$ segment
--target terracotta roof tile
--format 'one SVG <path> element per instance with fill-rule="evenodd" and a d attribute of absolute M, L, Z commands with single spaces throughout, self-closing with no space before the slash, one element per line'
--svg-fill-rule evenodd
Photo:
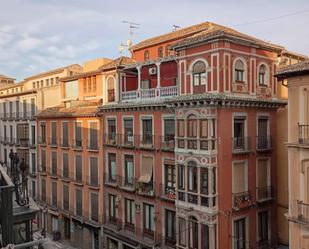
<path fill-rule="evenodd" d="M 204 22 L 199 24 L 179 29 L 175 31 L 144 40 L 141 42 L 131 47 L 131 50 L 136 50 L 147 47 L 152 45 L 169 41 L 176 39 L 184 38 L 202 31 L 209 28 L 210 22 Z"/>
<path fill-rule="evenodd" d="M 39 118 L 47 118 L 74 117 L 78 117 L 95 116 L 98 106 L 100 106 L 100 102 L 96 101 L 97 102 L 91 101 L 77 101 L 72 103 L 70 107 L 66 107 L 63 105 L 50 108 L 48 108 L 40 112 L 37 116 Z"/>
<path fill-rule="evenodd" d="M 224 36 L 224 35 L 236 38 L 245 40 L 253 43 L 256 44 L 271 48 L 273 49 L 282 50 L 285 48 L 282 46 L 278 45 L 265 41 L 256 38 L 240 32 L 231 28 L 216 24 L 212 23 L 210 23 L 208 29 L 206 29 L 180 41 L 172 45 L 172 47 L 175 47 L 182 46 L 201 41 L 211 38 L 219 36 Z"/>
<path fill-rule="evenodd" d="M 284 78 L 290 76 L 294 76 L 308 74 L 309 76 L 309 60 L 306 60 L 301 62 L 285 67 L 282 68 L 276 72 L 275 76 L 282 78 Z"/>
<path fill-rule="evenodd" d="M 224 26 L 209 22 L 205 22 L 203 23 L 184 28 L 162 35 L 145 40 L 133 46 L 132 46 L 131 50 L 136 50 L 147 47 L 153 45 L 178 39 L 184 39 L 179 41 L 173 46 L 184 45 L 197 41 L 202 40 L 209 37 L 221 34 L 231 35 L 239 38 L 248 40 L 252 42 L 271 47 L 279 49 L 283 49 L 283 47 L 258 39 L 235 30 Z"/>
<path fill-rule="evenodd" d="M 124 66 L 129 65 L 135 63 L 135 60 L 134 60 L 130 58 L 125 56 L 122 56 L 104 65 L 99 68 L 101 70 L 105 70 L 113 68 L 120 66 Z"/>

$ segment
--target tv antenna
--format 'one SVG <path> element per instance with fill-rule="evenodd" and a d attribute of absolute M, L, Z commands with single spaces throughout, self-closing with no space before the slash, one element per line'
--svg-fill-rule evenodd
<path fill-rule="evenodd" d="M 176 31 L 181 28 L 181 27 L 177 25 L 173 25 L 173 31 Z"/>
<path fill-rule="evenodd" d="M 140 25 L 140 24 L 134 22 L 123 20 L 122 23 L 127 24 L 128 24 L 129 34 L 129 38 L 126 42 L 126 43 L 121 42 L 121 43 L 118 48 L 120 54 L 124 53 L 123 52 L 126 48 L 128 49 L 132 46 L 133 42 L 132 40 L 133 36 L 135 30 L 139 29 Z"/>

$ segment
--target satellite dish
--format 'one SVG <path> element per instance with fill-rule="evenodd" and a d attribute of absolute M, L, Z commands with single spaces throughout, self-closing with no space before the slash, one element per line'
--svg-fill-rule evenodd
<path fill-rule="evenodd" d="M 132 40 L 128 39 L 127 42 L 127 46 L 130 47 L 132 46 Z"/>

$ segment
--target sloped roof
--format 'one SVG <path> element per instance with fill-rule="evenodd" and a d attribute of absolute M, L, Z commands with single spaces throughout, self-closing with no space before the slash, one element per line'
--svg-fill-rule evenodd
<path fill-rule="evenodd" d="M 200 40 L 214 36 L 220 34 L 226 34 L 234 36 L 239 38 L 248 40 L 252 42 L 271 47 L 279 49 L 283 49 L 283 47 L 258 39 L 235 30 L 221 25 L 210 22 L 206 22 L 184 28 L 145 40 L 131 47 L 131 50 L 136 50 L 147 47 L 157 44 L 165 42 L 172 41 L 178 39 L 179 41 L 172 47 L 188 44 L 195 41 Z"/>
<path fill-rule="evenodd" d="M 285 47 L 279 45 L 268 42 L 254 37 L 240 32 L 231 28 L 220 25 L 213 23 L 209 23 L 208 28 L 191 36 L 180 41 L 172 45 L 172 47 L 176 47 L 188 45 L 197 42 L 206 40 L 210 38 L 221 36 L 227 36 L 238 39 L 244 40 L 251 43 L 278 50 L 283 50 L 284 48 Z"/>
<path fill-rule="evenodd" d="M 54 69 L 40 73 L 30 76 L 24 79 L 25 81 L 30 80 L 35 78 L 40 77 L 51 74 L 60 72 L 66 69 L 68 69 L 74 66 L 79 66 L 77 67 L 83 68 L 78 64 L 73 64 L 69 65 L 62 67 Z"/>
<path fill-rule="evenodd" d="M 277 71 L 275 75 L 276 76 L 280 78 L 285 78 L 291 76 L 303 75 L 308 74 L 309 76 L 309 60 L 306 60 L 301 62 L 285 67 L 284 67 Z"/>
<path fill-rule="evenodd" d="M 0 78 L 13 79 L 15 78 L 13 78 L 3 74 L 0 74 Z"/>
<path fill-rule="evenodd" d="M 129 65 L 135 63 L 135 60 L 134 60 L 130 58 L 125 56 L 122 56 L 118 58 L 100 67 L 99 66 L 99 70 L 105 70 L 118 67 L 119 66 L 124 66 Z"/>
<path fill-rule="evenodd" d="M 95 116 L 97 109 L 101 102 L 97 101 L 77 101 L 72 103 L 70 107 L 66 107 L 63 105 L 58 106 L 50 108 L 48 108 L 40 112 L 37 116 L 39 118 L 53 118 L 74 117 L 82 117 Z"/>
<path fill-rule="evenodd" d="M 147 47 L 152 45 L 169 41 L 186 37 L 197 33 L 208 28 L 210 23 L 209 22 L 205 22 L 199 24 L 179 29 L 175 31 L 171 32 L 161 35 L 144 40 L 137 44 L 132 46 L 130 50 L 136 50 Z"/>

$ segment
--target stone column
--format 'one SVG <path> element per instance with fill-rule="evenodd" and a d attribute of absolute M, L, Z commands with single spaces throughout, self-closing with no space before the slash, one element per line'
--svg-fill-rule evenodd
<path fill-rule="evenodd" d="M 214 224 L 208 225 L 209 227 L 209 248 L 215 248 L 216 242 L 216 237 L 215 235 L 216 233 L 215 228 L 216 230 L 216 225 Z"/>
<path fill-rule="evenodd" d="M 161 86 L 160 79 L 160 66 L 161 62 L 157 62 L 156 64 L 157 70 L 157 92 L 156 97 L 160 97 L 161 93 L 160 90 Z"/>

